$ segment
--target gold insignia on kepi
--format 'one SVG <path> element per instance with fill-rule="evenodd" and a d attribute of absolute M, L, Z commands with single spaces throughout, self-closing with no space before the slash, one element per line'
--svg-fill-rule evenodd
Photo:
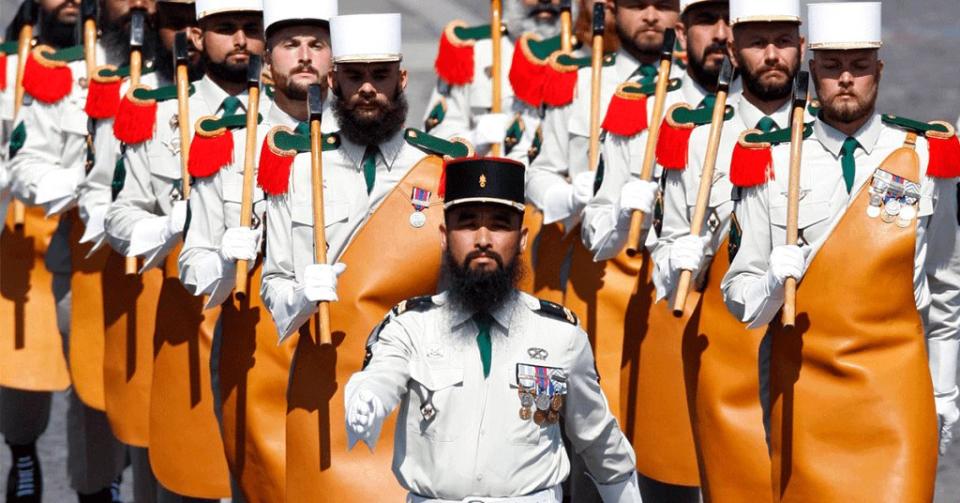
<path fill-rule="evenodd" d="M 481 174 L 479 178 L 479 185 L 481 188 L 485 188 L 487 184 L 487 179 L 485 175 Z"/>

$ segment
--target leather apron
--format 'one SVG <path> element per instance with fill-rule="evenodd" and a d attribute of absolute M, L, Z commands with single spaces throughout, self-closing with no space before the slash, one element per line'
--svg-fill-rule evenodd
<path fill-rule="evenodd" d="M 246 503 L 285 502 L 286 478 L 285 472 L 287 387 L 295 345 L 289 342 L 278 344 L 278 335 L 269 313 L 263 305 L 260 293 L 262 266 L 258 263 L 252 270 L 248 280 L 247 297 L 242 301 L 231 298 L 222 305 L 219 338 L 215 346 L 221 414 L 221 431 L 228 464 L 233 478 L 240 485 Z"/>
<path fill-rule="evenodd" d="M 157 309 L 164 277 L 163 267 L 155 268 L 136 275 L 130 275 L 125 272 L 125 257 L 111 252 L 103 272 L 103 292 L 106 332 L 106 346 L 104 360 L 104 371 L 107 416 L 115 436 L 125 444 L 138 447 L 148 447 L 150 438 L 149 426 L 150 418 L 151 389 L 153 376 L 154 339 Z M 174 255 L 166 257 L 166 261 L 177 260 Z"/>
<path fill-rule="evenodd" d="M 105 410 L 104 384 L 104 311 L 101 272 L 111 251 L 107 245 L 88 257 L 93 244 L 80 244 L 85 228 L 77 210 L 73 210 L 62 217 L 72 220 L 69 239 L 71 264 L 71 304 L 69 354 L 69 366 L 73 388 L 83 403 L 89 407 L 101 411 Z"/>
<path fill-rule="evenodd" d="M 524 290 L 539 298 L 563 305 L 566 297 L 565 286 L 561 280 L 564 263 L 571 252 L 575 241 L 579 241 L 579 227 L 565 235 L 563 227 L 556 223 L 548 225 L 541 225 L 534 235 L 534 229 L 529 229 L 527 248 L 530 254 L 530 261 L 526 274 L 532 282 L 529 290 Z M 531 213 L 542 222 L 542 214 L 529 204 L 526 209 L 525 218 L 531 220 L 527 215 Z"/>
<path fill-rule="evenodd" d="M 540 235 L 542 229 L 547 228 L 542 225 L 542 216 L 538 210 L 531 204 L 527 204 L 525 209 L 522 227 L 528 230 L 528 241 L 526 249 L 521 253 L 521 261 L 523 265 L 525 274 L 521 278 L 517 288 L 522 291 L 532 293 L 544 288 L 536 284 L 538 275 L 537 268 L 537 262 L 540 257 L 536 256 L 537 251 L 533 245 L 535 238 Z"/>
<path fill-rule="evenodd" d="M 56 322 L 56 305 L 51 287 L 53 276 L 45 266 L 44 257 L 58 223 L 57 219 L 46 219 L 42 207 L 27 207 L 25 214 L 25 221 L 23 227 L 15 228 L 13 221 L 13 212 L 9 210 L 0 241 L 0 328 L 0 386 L 30 391 L 61 391 L 70 386 L 70 377 L 64 355 L 62 339 Z"/>
<path fill-rule="evenodd" d="M 933 499 L 937 465 L 938 427 L 922 322 L 916 307 L 913 282 L 917 221 L 903 228 L 867 216 L 869 183 L 863 187 L 808 268 L 798 288 L 796 301 L 797 321 L 794 330 L 772 325 L 771 398 L 771 430 L 774 497 L 775 502 L 927 502 Z M 884 161 L 879 168 L 910 180 L 919 180 L 919 158 L 911 148 L 900 148 Z"/>
<path fill-rule="evenodd" d="M 713 257 L 702 298 L 683 337 L 683 359 L 694 430 L 700 464 L 700 479 L 704 500 L 712 503 L 769 502 L 772 498 L 770 475 L 771 465 L 763 422 L 758 371 L 761 344 L 766 328 L 750 330 L 726 308 L 720 286 L 730 264 L 728 240 L 724 240 Z"/>
<path fill-rule="evenodd" d="M 220 313 L 219 307 L 203 311 L 205 298 L 191 295 L 180 283 L 177 261 L 180 250 L 179 245 L 169 255 L 164 268 L 164 279 L 158 303 L 153 347 L 154 355 L 149 428 L 149 456 L 152 469 L 158 480 L 165 488 L 184 496 L 213 499 L 225 498 L 231 495 L 228 470 L 218 424 L 214 413 L 210 367 L 210 360 L 213 332 Z"/>
<path fill-rule="evenodd" d="M 287 502 L 372 502 L 403 501 L 406 495 L 391 471 L 396 416 L 392 413 L 383 426 L 377 450 L 372 454 L 363 447 L 347 451 L 343 389 L 352 374 L 361 370 L 368 336 L 392 307 L 404 299 L 436 293 L 441 261 L 440 235 L 438 229 L 443 217 L 442 201 L 436 195 L 442 169 L 442 159 L 430 156 L 419 162 L 384 200 L 353 238 L 339 260 L 349 266 L 339 280 L 338 290 L 339 302 L 330 303 L 331 320 L 334 346 L 322 347 L 316 342 L 315 317 L 301 329 L 290 377 L 287 420 Z M 430 207 L 425 210 L 428 220 L 424 227 L 415 230 L 407 221 L 413 209 L 409 198 L 414 187 L 431 190 Z"/>

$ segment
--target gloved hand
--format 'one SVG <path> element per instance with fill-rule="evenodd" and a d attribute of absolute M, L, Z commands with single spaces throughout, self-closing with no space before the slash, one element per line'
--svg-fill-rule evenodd
<path fill-rule="evenodd" d="M 56 169 L 44 174 L 37 184 L 35 199 L 35 204 L 47 206 L 48 210 L 55 208 L 67 207 L 76 199 L 78 191 L 78 186 L 83 177 L 78 177 L 73 170 Z"/>
<path fill-rule="evenodd" d="M 770 258 L 770 266 L 766 275 L 766 279 L 771 292 L 782 290 L 787 278 L 792 277 L 799 281 L 804 274 L 806 253 L 799 246 L 793 245 L 781 245 L 773 248 Z"/>
<path fill-rule="evenodd" d="M 87 217 L 85 223 L 84 233 L 79 242 L 81 244 L 99 241 L 104 235 L 105 229 L 104 221 L 109 205 L 105 204 L 90 207 L 87 211 Z"/>
<path fill-rule="evenodd" d="M 188 211 L 188 202 L 183 200 L 174 202 L 171 211 L 167 217 L 165 232 L 168 238 L 175 236 L 183 232 L 185 227 Z"/>
<path fill-rule="evenodd" d="M 479 148 L 486 145 L 498 144 L 504 141 L 510 120 L 510 116 L 503 113 L 492 113 L 479 115 L 475 117 L 476 124 L 472 135 L 472 139 L 475 147 Z"/>
<path fill-rule="evenodd" d="M 347 264 L 337 263 L 332 265 L 328 264 L 312 264 L 305 267 L 303 284 L 304 288 L 304 296 L 311 302 L 317 302 L 321 301 L 332 302 L 338 301 L 337 288 L 338 276 L 344 272 Z"/>
<path fill-rule="evenodd" d="M 364 389 L 360 389 L 347 407 L 346 414 L 346 425 L 348 433 L 350 448 L 358 440 L 363 440 L 372 449 L 371 442 L 375 442 L 379 435 L 386 412 L 382 401 L 374 394 Z"/>
<path fill-rule="evenodd" d="M 957 405 L 956 399 L 959 393 L 956 387 L 952 391 L 945 393 L 939 393 L 935 395 L 935 399 L 936 409 L 940 424 L 940 434 L 939 451 L 940 455 L 944 455 L 953 439 L 953 431 L 960 417 L 960 410 Z"/>
<path fill-rule="evenodd" d="M 621 212 L 630 214 L 634 211 L 640 211 L 649 215 L 653 210 L 659 188 L 657 182 L 649 181 L 634 180 L 624 185 L 621 190 L 619 205 Z"/>
<path fill-rule="evenodd" d="M 587 204 L 593 196 L 594 192 L 594 187 L 596 179 L 596 173 L 592 171 L 586 171 L 575 176 L 572 183 L 573 191 L 571 198 L 572 206 L 576 212 L 581 211 Z"/>
<path fill-rule="evenodd" d="M 260 236 L 260 230 L 247 227 L 233 227 L 226 230 L 222 238 L 220 254 L 222 259 L 226 262 L 230 263 L 240 260 L 246 260 L 251 261 L 257 258 Z"/>
<path fill-rule="evenodd" d="M 687 235 L 679 238 L 674 242 L 670 249 L 670 255 L 669 260 L 671 272 L 685 270 L 690 271 L 695 274 L 698 273 L 710 241 L 710 236 L 701 236 Z"/>

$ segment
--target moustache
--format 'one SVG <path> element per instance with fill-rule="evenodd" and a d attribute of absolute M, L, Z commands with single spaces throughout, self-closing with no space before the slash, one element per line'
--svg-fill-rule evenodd
<path fill-rule="evenodd" d="M 704 57 L 716 54 L 725 55 L 727 48 L 725 44 L 718 43 L 714 43 L 707 47 L 704 51 Z"/>
<path fill-rule="evenodd" d="M 503 269 L 503 260 L 501 255 L 496 252 L 492 251 L 482 251 L 476 250 L 467 254 L 464 260 L 464 266 L 466 266 L 472 261 L 478 258 L 484 257 L 488 258 L 492 258 L 497 264 L 499 268 Z"/>
<path fill-rule="evenodd" d="M 296 68 L 292 69 L 289 73 L 290 76 L 300 73 L 308 73 L 313 75 L 319 77 L 319 71 L 311 66 L 300 65 Z"/>

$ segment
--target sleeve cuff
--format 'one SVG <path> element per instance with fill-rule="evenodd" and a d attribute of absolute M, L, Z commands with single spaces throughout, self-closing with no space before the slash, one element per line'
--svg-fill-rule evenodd
<path fill-rule="evenodd" d="M 572 202 L 573 187 L 566 183 L 557 183 L 545 191 L 544 200 L 544 205 L 543 209 L 544 219 L 544 224 L 550 224 L 567 219 L 575 213 Z"/>
<path fill-rule="evenodd" d="M 165 245 L 166 241 L 165 237 L 166 217 L 158 217 L 160 216 L 141 219 L 133 226 L 127 256 L 143 256 L 159 250 Z"/>

